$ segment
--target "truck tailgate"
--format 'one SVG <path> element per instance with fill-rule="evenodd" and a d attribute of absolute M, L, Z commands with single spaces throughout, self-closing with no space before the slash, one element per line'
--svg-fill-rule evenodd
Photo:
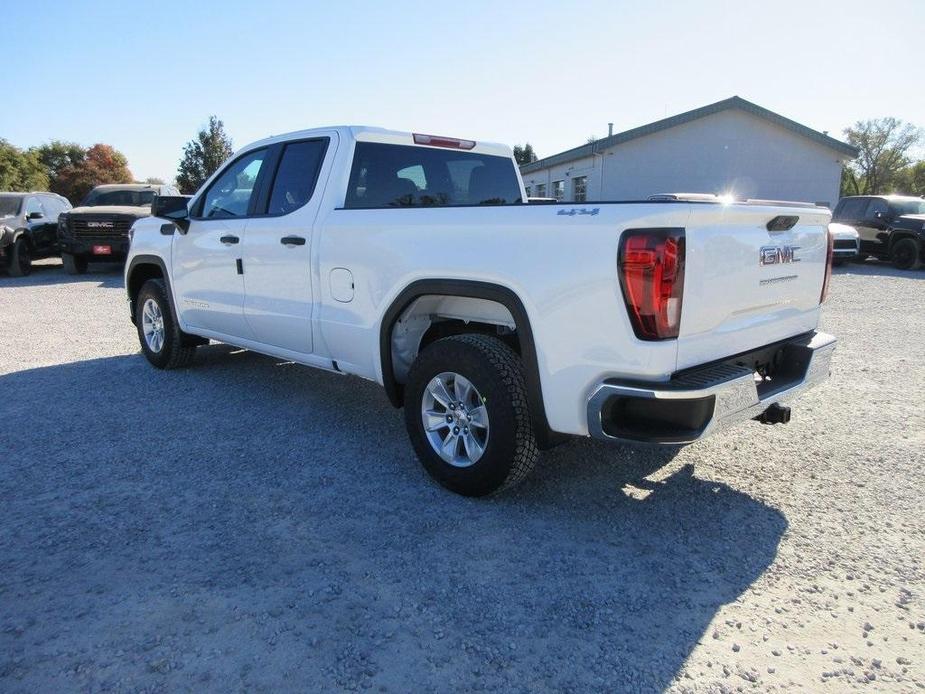
<path fill-rule="evenodd" d="M 677 369 L 683 369 L 746 351 L 812 330 L 817 326 L 821 291 L 825 275 L 829 211 L 823 208 L 744 204 L 726 205 L 693 205 L 685 234 L 686 254 L 684 297 L 678 344 Z M 768 231 L 768 223 L 779 216 L 798 217 L 792 228 Z"/>

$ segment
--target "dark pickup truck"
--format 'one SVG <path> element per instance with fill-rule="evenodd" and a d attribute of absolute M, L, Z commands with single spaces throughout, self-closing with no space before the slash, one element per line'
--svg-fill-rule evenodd
<path fill-rule="evenodd" d="M 30 274 L 33 260 L 58 255 L 56 231 L 60 215 L 70 209 L 70 203 L 60 195 L 47 192 L 0 192 L 0 267 L 6 267 L 10 275 L 19 277 Z"/>
<path fill-rule="evenodd" d="M 860 240 L 858 259 L 864 261 L 869 255 L 884 260 L 891 260 L 898 269 L 913 270 L 919 268 L 925 260 L 925 199 L 910 196 L 886 195 L 882 196 L 854 196 L 842 198 L 835 209 L 832 221 L 852 226 L 857 229 Z"/>
<path fill-rule="evenodd" d="M 65 270 L 70 274 L 81 274 L 86 271 L 88 262 L 95 261 L 105 262 L 124 261 L 127 255 L 130 241 L 129 230 L 138 219 L 150 216 L 152 202 L 156 196 L 175 196 L 179 194 L 174 186 L 150 184 L 111 184 L 97 186 L 89 193 L 79 206 L 60 216 L 58 224 L 58 240 Z"/>

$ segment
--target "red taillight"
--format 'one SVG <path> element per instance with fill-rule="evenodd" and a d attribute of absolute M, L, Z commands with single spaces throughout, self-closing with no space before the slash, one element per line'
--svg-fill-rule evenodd
<path fill-rule="evenodd" d="M 466 150 L 471 150 L 476 146 L 476 142 L 474 141 L 438 136 L 420 134 L 414 133 L 413 137 L 415 144 Z"/>
<path fill-rule="evenodd" d="M 827 247 L 825 273 L 820 298 L 820 304 L 824 302 L 828 295 L 830 281 L 832 273 L 834 248 L 834 237 L 831 231 L 827 229 Z"/>
<path fill-rule="evenodd" d="M 685 246 L 683 229 L 626 230 L 621 240 L 618 263 L 622 291 L 636 337 L 643 340 L 659 340 L 677 338 L 679 331 L 683 292 Z"/>

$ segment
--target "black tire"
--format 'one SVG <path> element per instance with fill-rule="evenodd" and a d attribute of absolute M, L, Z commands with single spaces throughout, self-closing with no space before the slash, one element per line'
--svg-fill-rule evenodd
<path fill-rule="evenodd" d="M 894 266 L 899 269 L 904 270 L 915 270 L 921 268 L 921 251 L 918 242 L 911 238 L 903 238 L 896 241 L 893 245 L 891 253 L 891 258 Z"/>
<path fill-rule="evenodd" d="M 859 253 L 852 259 L 853 262 L 862 263 L 866 262 L 869 256 L 867 253 Z"/>
<path fill-rule="evenodd" d="M 62 253 L 62 261 L 65 272 L 70 275 L 76 275 L 85 274 L 88 266 L 88 262 L 86 258 L 82 256 L 78 256 L 67 253 Z"/>
<path fill-rule="evenodd" d="M 440 339 L 426 348 L 413 363 L 405 390 L 405 413 L 406 427 L 413 446 L 425 470 L 441 485 L 454 492 L 467 496 L 480 497 L 511 488 L 523 480 L 535 465 L 539 452 L 527 402 L 527 393 L 521 360 L 513 350 L 497 338 L 475 334 L 464 334 Z M 469 380 L 481 396 L 488 415 L 489 427 L 487 440 L 481 457 L 467 467 L 457 467 L 444 460 L 433 448 L 427 438 L 422 417 L 422 406 L 425 390 L 432 379 L 443 372 L 454 372 Z"/>
<path fill-rule="evenodd" d="M 844 259 L 833 259 L 832 263 L 834 268 L 835 267 L 842 267 L 847 261 Z"/>
<path fill-rule="evenodd" d="M 188 367 L 194 359 L 196 346 L 191 339 L 180 330 L 173 317 L 168 293 L 164 280 L 153 279 L 145 282 L 136 298 L 134 315 L 141 348 L 144 355 L 153 366 L 162 369 L 171 369 Z M 155 351 L 149 344 L 144 332 L 144 315 L 145 305 L 150 300 L 157 305 L 163 325 L 163 344 Z"/>
<path fill-rule="evenodd" d="M 23 277 L 29 275 L 31 272 L 32 255 L 28 243 L 24 237 L 20 236 L 14 243 L 10 250 L 8 269 L 9 274 L 14 277 Z"/>

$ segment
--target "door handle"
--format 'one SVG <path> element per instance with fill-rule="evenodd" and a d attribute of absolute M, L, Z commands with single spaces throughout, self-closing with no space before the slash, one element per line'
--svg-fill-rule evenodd
<path fill-rule="evenodd" d="M 239 237 L 231 235 L 227 235 L 229 236 L 224 236 L 220 238 L 221 243 L 228 245 L 237 244 L 239 241 Z"/>
<path fill-rule="evenodd" d="M 280 242 L 285 245 L 301 246 L 306 244 L 306 240 L 304 237 L 294 236 L 289 236 L 280 238 Z"/>

